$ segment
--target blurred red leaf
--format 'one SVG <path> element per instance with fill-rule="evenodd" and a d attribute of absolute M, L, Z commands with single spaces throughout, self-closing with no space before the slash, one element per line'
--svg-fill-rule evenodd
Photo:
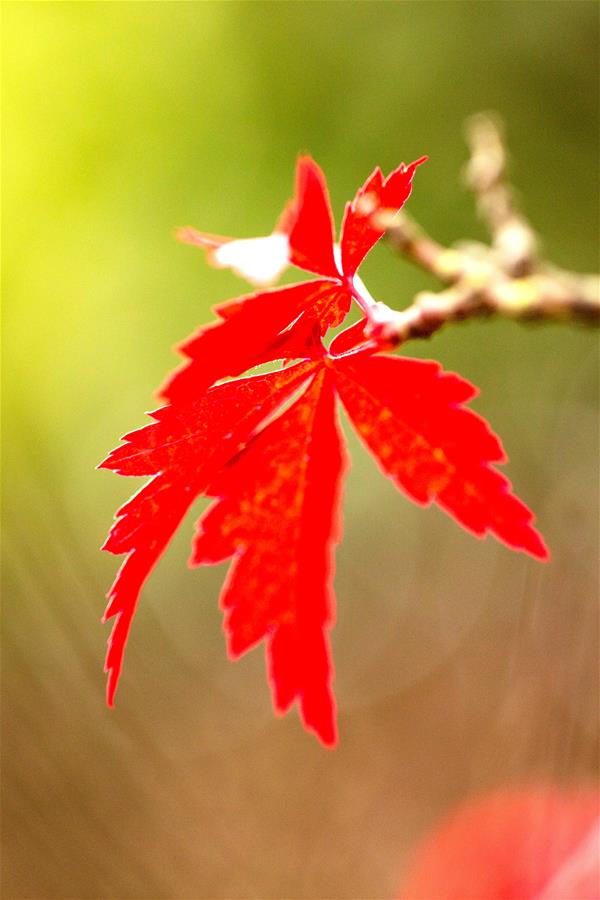
<path fill-rule="evenodd" d="M 452 813 L 416 850 L 401 889 L 399 900 L 600 900 L 600 805 L 597 791 L 592 789 L 564 790 L 553 787 L 527 787 L 501 790 L 471 802 Z"/>

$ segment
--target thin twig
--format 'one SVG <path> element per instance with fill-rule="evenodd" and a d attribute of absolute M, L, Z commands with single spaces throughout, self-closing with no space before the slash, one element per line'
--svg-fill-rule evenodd
<path fill-rule="evenodd" d="M 494 117 L 479 115 L 470 120 L 467 126 L 467 140 L 470 150 L 470 158 L 465 171 L 466 182 L 476 196 L 478 212 L 486 223 L 493 239 L 490 246 L 472 243 L 446 247 L 434 240 L 404 212 L 392 219 L 382 214 L 378 221 L 387 228 L 387 240 L 393 248 L 449 287 L 440 292 L 420 292 L 410 307 L 393 315 L 387 322 L 378 326 L 378 334 L 397 344 L 412 338 L 428 337 L 448 322 L 479 316 L 495 315 L 526 320 L 563 320 L 596 326 L 600 324 L 600 278 L 596 275 L 582 275 L 558 269 L 539 257 L 538 244 L 534 230 L 517 206 L 514 191 L 506 181 L 507 156 L 500 122 Z"/>
<path fill-rule="evenodd" d="M 518 209 L 513 188 L 506 182 L 508 157 L 504 141 L 503 125 L 497 118 L 483 114 L 479 114 L 468 120 L 466 127 L 466 138 L 470 151 L 470 158 L 465 170 L 465 179 L 468 186 L 475 194 L 479 215 L 489 228 L 500 266 L 508 274 L 518 277 L 530 274 L 537 268 L 537 240 L 532 226 Z"/>

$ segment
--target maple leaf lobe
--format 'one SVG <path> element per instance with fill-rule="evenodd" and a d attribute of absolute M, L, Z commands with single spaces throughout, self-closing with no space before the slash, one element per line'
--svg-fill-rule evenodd
<path fill-rule="evenodd" d="M 275 708 L 282 713 L 297 699 L 305 726 L 314 731 L 326 746 L 336 741 L 332 687 L 333 670 L 326 632 L 333 620 L 333 545 L 340 538 L 339 511 L 340 480 L 346 464 L 335 418 L 333 376 L 323 365 L 305 392 L 292 405 L 255 437 L 242 454 L 225 467 L 209 487 L 209 493 L 220 497 L 199 521 L 191 562 L 195 566 L 234 557 L 221 598 L 230 655 L 234 659 L 264 638 L 267 643 L 267 657 Z"/>
<path fill-rule="evenodd" d="M 104 621 L 117 617 L 109 639 L 105 668 L 109 675 L 107 697 L 109 705 L 113 704 L 131 623 L 143 584 L 158 561 L 190 506 L 206 488 L 215 475 L 253 435 L 256 428 L 309 376 L 314 364 L 302 363 L 278 372 L 242 379 L 214 387 L 197 401 L 181 408 L 167 407 L 154 413 L 155 422 L 127 435 L 125 444 L 113 451 L 101 465 L 127 475 L 150 475 L 152 479 L 117 511 L 116 518 L 103 549 L 116 554 L 128 554 L 109 592 Z"/>
<path fill-rule="evenodd" d="M 386 475 L 414 501 L 423 505 L 435 502 L 475 535 L 482 536 L 489 531 L 509 546 L 541 559 L 548 559 L 548 552 L 539 533 L 533 528 L 531 511 L 511 493 L 509 481 L 490 464 L 507 461 L 499 440 L 482 418 L 462 405 L 475 395 L 475 387 L 455 374 L 442 372 L 439 363 L 380 355 L 376 356 L 358 356 L 336 362 L 337 388 L 347 412 L 358 433 Z"/>
<path fill-rule="evenodd" d="M 385 179 L 378 166 L 357 193 L 353 201 L 347 204 L 342 224 L 341 245 L 342 269 L 347 276 L 353 276 L 368 253 L 385 233 L 385 227 L 377 222 L 377 215 L 384 212 L 393 215 L 400 210 L 410 195 L 413 177 L 418 166 L 426 161 L 428 157 L 423 157 L 408 165 L 402 164 Z"/>
<path fill-rule="evenodd" d="M 333 247 L 335 238 L 334 222 L 325 178 L 320 168 L 311 157 L 305 156 L 298 160 L 296 175 L 296 201 L 298 205 L 296 218 L 289 235 L 291 253 L 290 258 L 291 262 L 301 268 L 326 277 L 339 278 L 340 274 L 334 259 Z"/>

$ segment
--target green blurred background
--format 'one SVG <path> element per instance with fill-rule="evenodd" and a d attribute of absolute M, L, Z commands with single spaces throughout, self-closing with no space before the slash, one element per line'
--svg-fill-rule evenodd
<path fill-rule="evenodd" d="M 576 327 L 481 323 L 451 327 L 407 352 L 437 358 L 481 386 L 476 406 L 501 434 L 512 461 L 507 471 L 520 495 L 532 506 L 554 555 L 547 567 L 464 533 L 439 511 L 415 509 L 385 481 L 355 442 L 345 504 L 345 539 L 337 555 L 338 624 L 334 633 L 341 745 L 329 753 L 302 731 L 294 713 L 279 721 L 272 716 L 261 649 L 233 665 L 226 660 L 217 596 L 224 569 L 186 570 L 193 515 L 143 592 L 115 712 L 105 710 L 102 665 L 107 628 L 98 623 L 118 560 L 98 552 L 114 510 L 136 485 L 93 467 L 154 406 L 152 392 L 175 362 L 171 347 L 209 317 L 211 304 L 247 291 L 235 275 L 207 268 L 200 253 L 172 241 L 172 228 L 182 224 L 241 237 L 268 233 L 290 192 L 297 153 L 311 152 L 327 173 L 336 214 L 377 162 L 386 170 L 426 152 L 431 161 L 419 171 L 409 210 L 440 240 L 486 237 L 458 177 L 465 160 L 462 125 L 470 113 L 492 108 L 506 119 L 513 158 L 512 174 L 550 259 L 570 269 L 592 270 L 598 267 L 598 12 L 596 2 L 17 2 L 4 4 L 4 598 L 3 655 L 4 897 L 15 898 L 380 898 L 394 896 L 412 846 L 446 808 L 487 787 L 522 780 L 582 781 L 595 775 L 597 729 L 597 337 Z M 364 278 L 377 298 L 399 307 L 432 281 L 381 246 L 366 263 Z"/>

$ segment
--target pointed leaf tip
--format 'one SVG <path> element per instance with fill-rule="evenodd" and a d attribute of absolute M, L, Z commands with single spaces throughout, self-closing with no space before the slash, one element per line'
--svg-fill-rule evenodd
<path fill-rule="evenodd" d="M 292 264 L 310 272 L 330 278 L 339 278 L 340 274 L 336 265 L 333 251 L 335 236 L 334 221 L 325 176 L 315 161 L 309 156 L 301 156 L 298 160 L 296 171 L 295 208 L 296 217 L 289 233 L 290 257 Z"/>
<path fill-rule="evenodd" d="M 401 164 L 385 178 L 378 167 L 358 191 L 353 201 L 347 205 L 342 225 L 341 250 L 343 271 L 348 276 L 353 276 L 366 256 L 383 235 L 386 230 L 377 223 L 377 214 L 386 211 L 391 214 L 395 214 L 401 209 L 411 193 L 412 181 L 417 167 L 428 159 L 424 156 L 408 165 Z"/>

